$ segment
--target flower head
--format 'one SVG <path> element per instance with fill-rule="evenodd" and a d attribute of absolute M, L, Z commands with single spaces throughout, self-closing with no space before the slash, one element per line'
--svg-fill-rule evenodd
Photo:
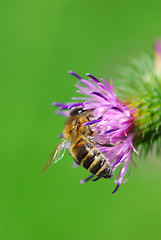
<path fill-rule="evenodd" d="M 86 74 L 89 79 L 85 80 L 75 73 L 71 71 L 69 73 L 76 77 L 79 81 L 76 85 L 78 94 L 79 93 L 85 96 L 81 97 L 73 97 L 72 99 L 78 101 L 64 104 L 60 103 L 53 103 L 53 105 L 61 107 L 57 113 L 68 117 L 70 114 L 70 110 L 78 107 L 84 110 L 92 110 L 92 114 L 90 117 L 88 122 L 84 123 L 84 125 L 89 125 L 93 132 L 93 142 L 94 146 L 102 153 L 110 164 L 114 172 L 121 164 L 121 167 L 119 173 L 115 181 L 117 184 L 115 189 L 113 193 L 117 190 L 121 183 L 126 181 L 127 177 L 123 182 L 124 177 L 126 173 L 130 162 L 133 161 L 131 157 L 132 149 L 137 153 L 137 152 L 133 146 L 133 142 L 135 135 L 135 123 L 134 114 L 137 109 L 130 109 L 127 103 L 121 102 L 116 96 L 113 90 L 112 79 L 110 85 L 102 78 L 99 80 L 90 74 Z M 83 182 L 90 179 L 88 178 Z"/>

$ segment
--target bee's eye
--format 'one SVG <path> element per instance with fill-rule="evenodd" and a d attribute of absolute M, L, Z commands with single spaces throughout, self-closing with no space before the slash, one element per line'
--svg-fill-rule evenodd
<path fill-rule="evenodd" d="M 78 114 L 81 114 L 84 110 L 83 109 L 79 109 L 78 112 Z"/>
<path fill-rule="evenodd" d="M 71 116 L 76 115 L 77 115 L 81 114 L 84 110 L 81 108 L 77 108 L 73 110 L 70 112 L 70 114 Z"/>

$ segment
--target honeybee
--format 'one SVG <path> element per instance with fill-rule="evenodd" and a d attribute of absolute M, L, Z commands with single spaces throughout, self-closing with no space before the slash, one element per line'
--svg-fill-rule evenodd
<path fill-rule="evenodd" d="M 102 178 L 109 178 L 113 177 L 113 172 L 112 168 L 110 164 L 102 153 L 95 147 L 92 139 L 93 131 L 89 125 L 82 125 L 89 121 L 92 114 L 92 110 L 84 110 L 81 108 L 77 108 L 72 110 L 69 117 L 66 122 L 64 128 L 63 134 L 63 138 L 56 148 L 51 154 L 49 158 L 45 164 L 42 170 L 42 176 L 46 171 L 50 167 L 52 163 L 55 163 L 61 159 L 64 155 L 66 147 L 68 142 L 70 143 L 70 152 L 74 159 L 77 164 L 82 166 L 88 170 L 92 174 L 97 176 L 97 179 Z"/>

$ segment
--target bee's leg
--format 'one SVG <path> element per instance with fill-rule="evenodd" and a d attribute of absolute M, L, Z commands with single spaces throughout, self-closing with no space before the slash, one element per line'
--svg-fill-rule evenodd
<path fill-rule="evenodd" d="M 94 138 L 95 137 L 89 136 L 87 137 L 89 141 L 91 141 L 95 142 L 94 139 Z"/>
<path fill-rule="evenodd" d="M 88 128 L 90 132 L 89 136 L 90 135 L 94 134 L 93 133 L 93 132 L 90 126 L 88 124 Z"/>
<path fill-rule="evenodd" d="M 116 145 L 112 144 L 107 144 L 109 143 L 105 144 L 99 144 L 102 146 L 110 147 L 114 147 Z"/>
<path fill-rule="evenodd" d="M 88 181 L 94 177 L 95 175 L 93 173 L 92 175 L 85 179 L 80 181 L 81 185 L 82 184 Z"/>
<path fill-rule="evenodd" d="M 122 143 L 122 141 L 116 144 L 111 144 L 113 143 L 107 144 L 109 143 L 105 144 L 99 144 L 102 146 L 113 147 L 118 145 Z"/>
<path fill-rule="evenodd" d="M 96 181 L 100 179 L 100 177 L 98 177 L 94 179 L 91 181 Z"/>
<path fill-rule="evenodd" d="M 90 117 L 95 117 L 91 114 L 89 114 L 86 116 L 88 121 L 90 121 Z M 90 132 L 90 136 L 91 134 L 92 136 L 93 132 L 91 128 L 89 124 L 88 127 L 88 128 Z"/>

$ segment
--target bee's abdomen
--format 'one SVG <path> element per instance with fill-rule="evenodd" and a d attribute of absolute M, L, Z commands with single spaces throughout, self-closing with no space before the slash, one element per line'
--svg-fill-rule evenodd
<path fill-rule="evenodd" d="M 88 152 L 89 152 L 91 148 L 93 148 L 92 144 L 91 144 L 83 138 L 81 138 L 71 147 L 71 151 L 73 156 L 78 164 L 81 164 L 82 160 L 85 159 L 88 154 Z"/>
<path fill-rule="evenodd" d="M 87 157 L 81 164 L 83 166 L 88 169 L 88 171 L 96 175 L 101 178 L 101 177 L 106 178 L 111 178 L 113 175 L 113 171 L 105 158 L 97 149 L 93 148 L 91 152 L 89 153 Z M 84 166 L 87 164 L 88 166 L 89 167 Z M 88 163 L 89 161 L 90 163 L 89 165 Z"/>
<path fill-rule="evenodd" d="M 113 171 L 111 167 L 109 165 L 105 159 L 104 162 L 104 163 L 101 168 L 97 171 L 96 175 L 100 178 L 102 177 L 105 178 L 112 178 L 113 176 Z"/>
<path fill-rule="evenodd" d="M 71 151 L 74 158 L 77 163 L 81 165 L 85 168 L 90 172 L 96 175 L 101 178 L 111 178 L 113 175 L 113 171 L 105 158 L 92 144 L 85 139 L 83 138 L 79 138 L 76 143 L 71 147 Z"/>
<path fill-rule="evenodd" d="M 87 156 L 83 159 L 82 158 L 81 165 L 89 171 L 92 172 L 90 169 L 92 165 L 93 167 L 93 163 L 94 163 L 97 156 L 97 155 L 101 154 L 99 152 L 94 150 L 94 148 L 90 151 L 89 151 Z"/>

